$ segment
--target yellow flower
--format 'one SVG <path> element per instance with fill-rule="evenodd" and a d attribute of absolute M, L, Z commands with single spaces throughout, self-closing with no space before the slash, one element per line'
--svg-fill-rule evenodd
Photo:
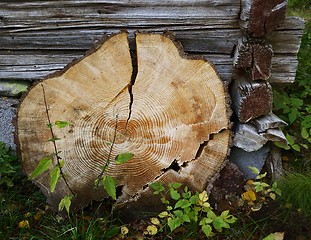
<path fill-rule="evenodd" d="M 18 224 L 19 228 L 25 229 L 26 228 L 30 228 L 30 226 L 28 220 L 24 220 L 18 223 L 20 224 L 19 225 Z"/>

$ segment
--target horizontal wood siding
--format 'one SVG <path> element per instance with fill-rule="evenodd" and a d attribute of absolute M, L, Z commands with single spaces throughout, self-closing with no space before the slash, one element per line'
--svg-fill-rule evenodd
<path fill-rule="evenodd" d="M 0 1 L 0 79 L 18 79 L 33 80 L 42 78 L 47 74 L 61 69 L 74 59 L 82 56 L 84 52 L 96 43 L 105 35 L 116 33 L 123 29 L 129 31 L 131 36 L 137 30 L 142 31 L 161 32 L 169 30 L 176 34 L 176 39 L 181 42 L 186 52 L 203 56 L 214 63 L 222 79 L 226 81 L 231 80 L 232 66 L 232 52 L 242 34 L 239 28 L 239 18 L 240 4 L 238 0 L 198 0 L 144 1 L 140 0 L 96 1 L 18 1 Z M 268 36 L 267 42 L 273 46 L 274 51 L 272 75 L 269 82 L 293 82 L 297 63 L 297 54 L 302 31 L 302 21 L 297 18 L 288 18 L 279 30 Z"/>

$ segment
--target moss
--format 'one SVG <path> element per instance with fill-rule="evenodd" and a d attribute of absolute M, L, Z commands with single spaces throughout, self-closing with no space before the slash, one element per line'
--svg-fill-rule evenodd
<path fill-rule="evenodd" d="M 19 96 L 26 91 L 27 91 L 27 89 L 31 84 L 30 82 L 24 81 L 5 80 L 0 82 L 0 95 L 4 96 L 13 97 L 17 97 Z"/>

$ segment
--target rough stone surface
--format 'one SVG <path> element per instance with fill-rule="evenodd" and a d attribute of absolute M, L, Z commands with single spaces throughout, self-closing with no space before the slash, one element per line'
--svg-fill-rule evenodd
<path fill-rule="evenodd" d="M 9 80 L 5 81 L 1 81 L 0 84 L 0 96 L 13 97 L 17 97 L 21 96 L 21 94 L 27 90 L 27 89 L 31 84 L 30 82 L 24 81 L 12 81 Z"/>
<path fill-rule="evenodd" d="M 238 166 L 240 170 L 243 174 L 246 179 L 252 179 L 256 177 L 256 175 L 249 169 L 249 165 L 251 167 L 255 167 L 261 171 L 264 165 L 267 158 L 268 158 L 268 154 L 270 150 L 270 146 L 271 145 L 267 144 L 257 151 L 249 152 L 247 152 L 242 149 L 235 147 L 231 148 L 231 153 L 229 159 L 231 161 Z"/>
<path fill-rule="evenodd" d="M 16 99 L 4 98 L 0 98 L 0 141 L 1 141 L 9 145 L 12 149 L 16 148 L 14 141 L 14 133 L 15 129 L 13 124 L 12 121 L 15 117 L 16 115 L 16 107 L 19 101 Z"/>

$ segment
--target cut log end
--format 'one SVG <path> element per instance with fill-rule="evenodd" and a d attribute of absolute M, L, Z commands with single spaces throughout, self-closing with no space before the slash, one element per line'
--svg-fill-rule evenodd
<path fill-rule="evenodd" d="M 241 21 L 240 20 L 240 25 L 242 29 L 249 34 L 254 37 L 261 37 L 267 34 L 272 32 L 280 26 L 284 21 L 286 13 L 287 5 L 287 0 L 242 0 L 242 9 L 240 17 Z"/>
<path fill-rule="evenodd" d="M 202 191 L 212 177 L 220 170 L 226 158 L 230 143 L 229 114 L 225 87 L 211 64 L 201 59 L 185 58 L 181 51 L 169 37 L 159 34 L 137 33 L 136 38 L 137 60 L 137 74 L 133 75 L 133 69 L 127 33 L 120 33 L 110 38 L 86 57 L 67 68 L 62 73 L 46 79 L 34 86 L 25 96 L 19 107 L 17 115 L 17 137 L 24 170 L 28 176 L 44 156 L 53 156 L 56 150 L 65 163 L 62 169 L 64 176 L 57 184 L 55 192 L 49 191 L 49 174 L 43 174 L 34 180 L 42 189 L 52 207 L 56 209 L 61 198 L 73 191 L 76 196 L 72 205 L 74 210 L 85 206 L 92 200 L 101 200 L 108 196 L 103 189 L 94 189 L 94 182 L 101 173 L 101 167 L 106 166 L 105 174 L 114 178 L 121 190 L 118 199 L 118 203 L 125 203 L 134 199 L 137 200 L 138 193 L 156 179 L 163 182 L 178 181 Z M 47 126 L 49 117 L 51 123 L 59 120 L 72 122 L 72 126 L 62 129 L 53 128 L 54 134 L 61 139 L 56 142 L 57 151 L 52 143 L 47 141 L 51 136 L 50 130 Z M 118 164 L 114 161 L 117 155 L 126 152 L 134 153 L 134 157 L 125 164 Z M 174 162 L 178 167 L 178 171 L 170 168 Z"/>
<path fill-rule="evenodd" d="M 247 76 L 240 76 L 240 78 L 235 80 L 234 81 L 231 88 L 231 92 L 233 107 L 234 111 L 238 117 L 240 122 L 244 123 L 256 118 L 267 114 L 271 112 L 273 104 L 273 96 L 272 89 L 271 85 L 267 82 L 263 81 L 258 81 L 254 82 L 247 80 Z"/>
<path fill-rule="evenodd" d="M 270 77 L 271 73 L 271 65 L 273 53 L 272 46 L 267 44 L 262 40 L 256 41 L 253 39 L 241 38 L 238 43 L 238 44 L 234 53 L 234 68 L 242 68 L 247 70 L 251 72 L 252 80 L 266 80 Z"/>

